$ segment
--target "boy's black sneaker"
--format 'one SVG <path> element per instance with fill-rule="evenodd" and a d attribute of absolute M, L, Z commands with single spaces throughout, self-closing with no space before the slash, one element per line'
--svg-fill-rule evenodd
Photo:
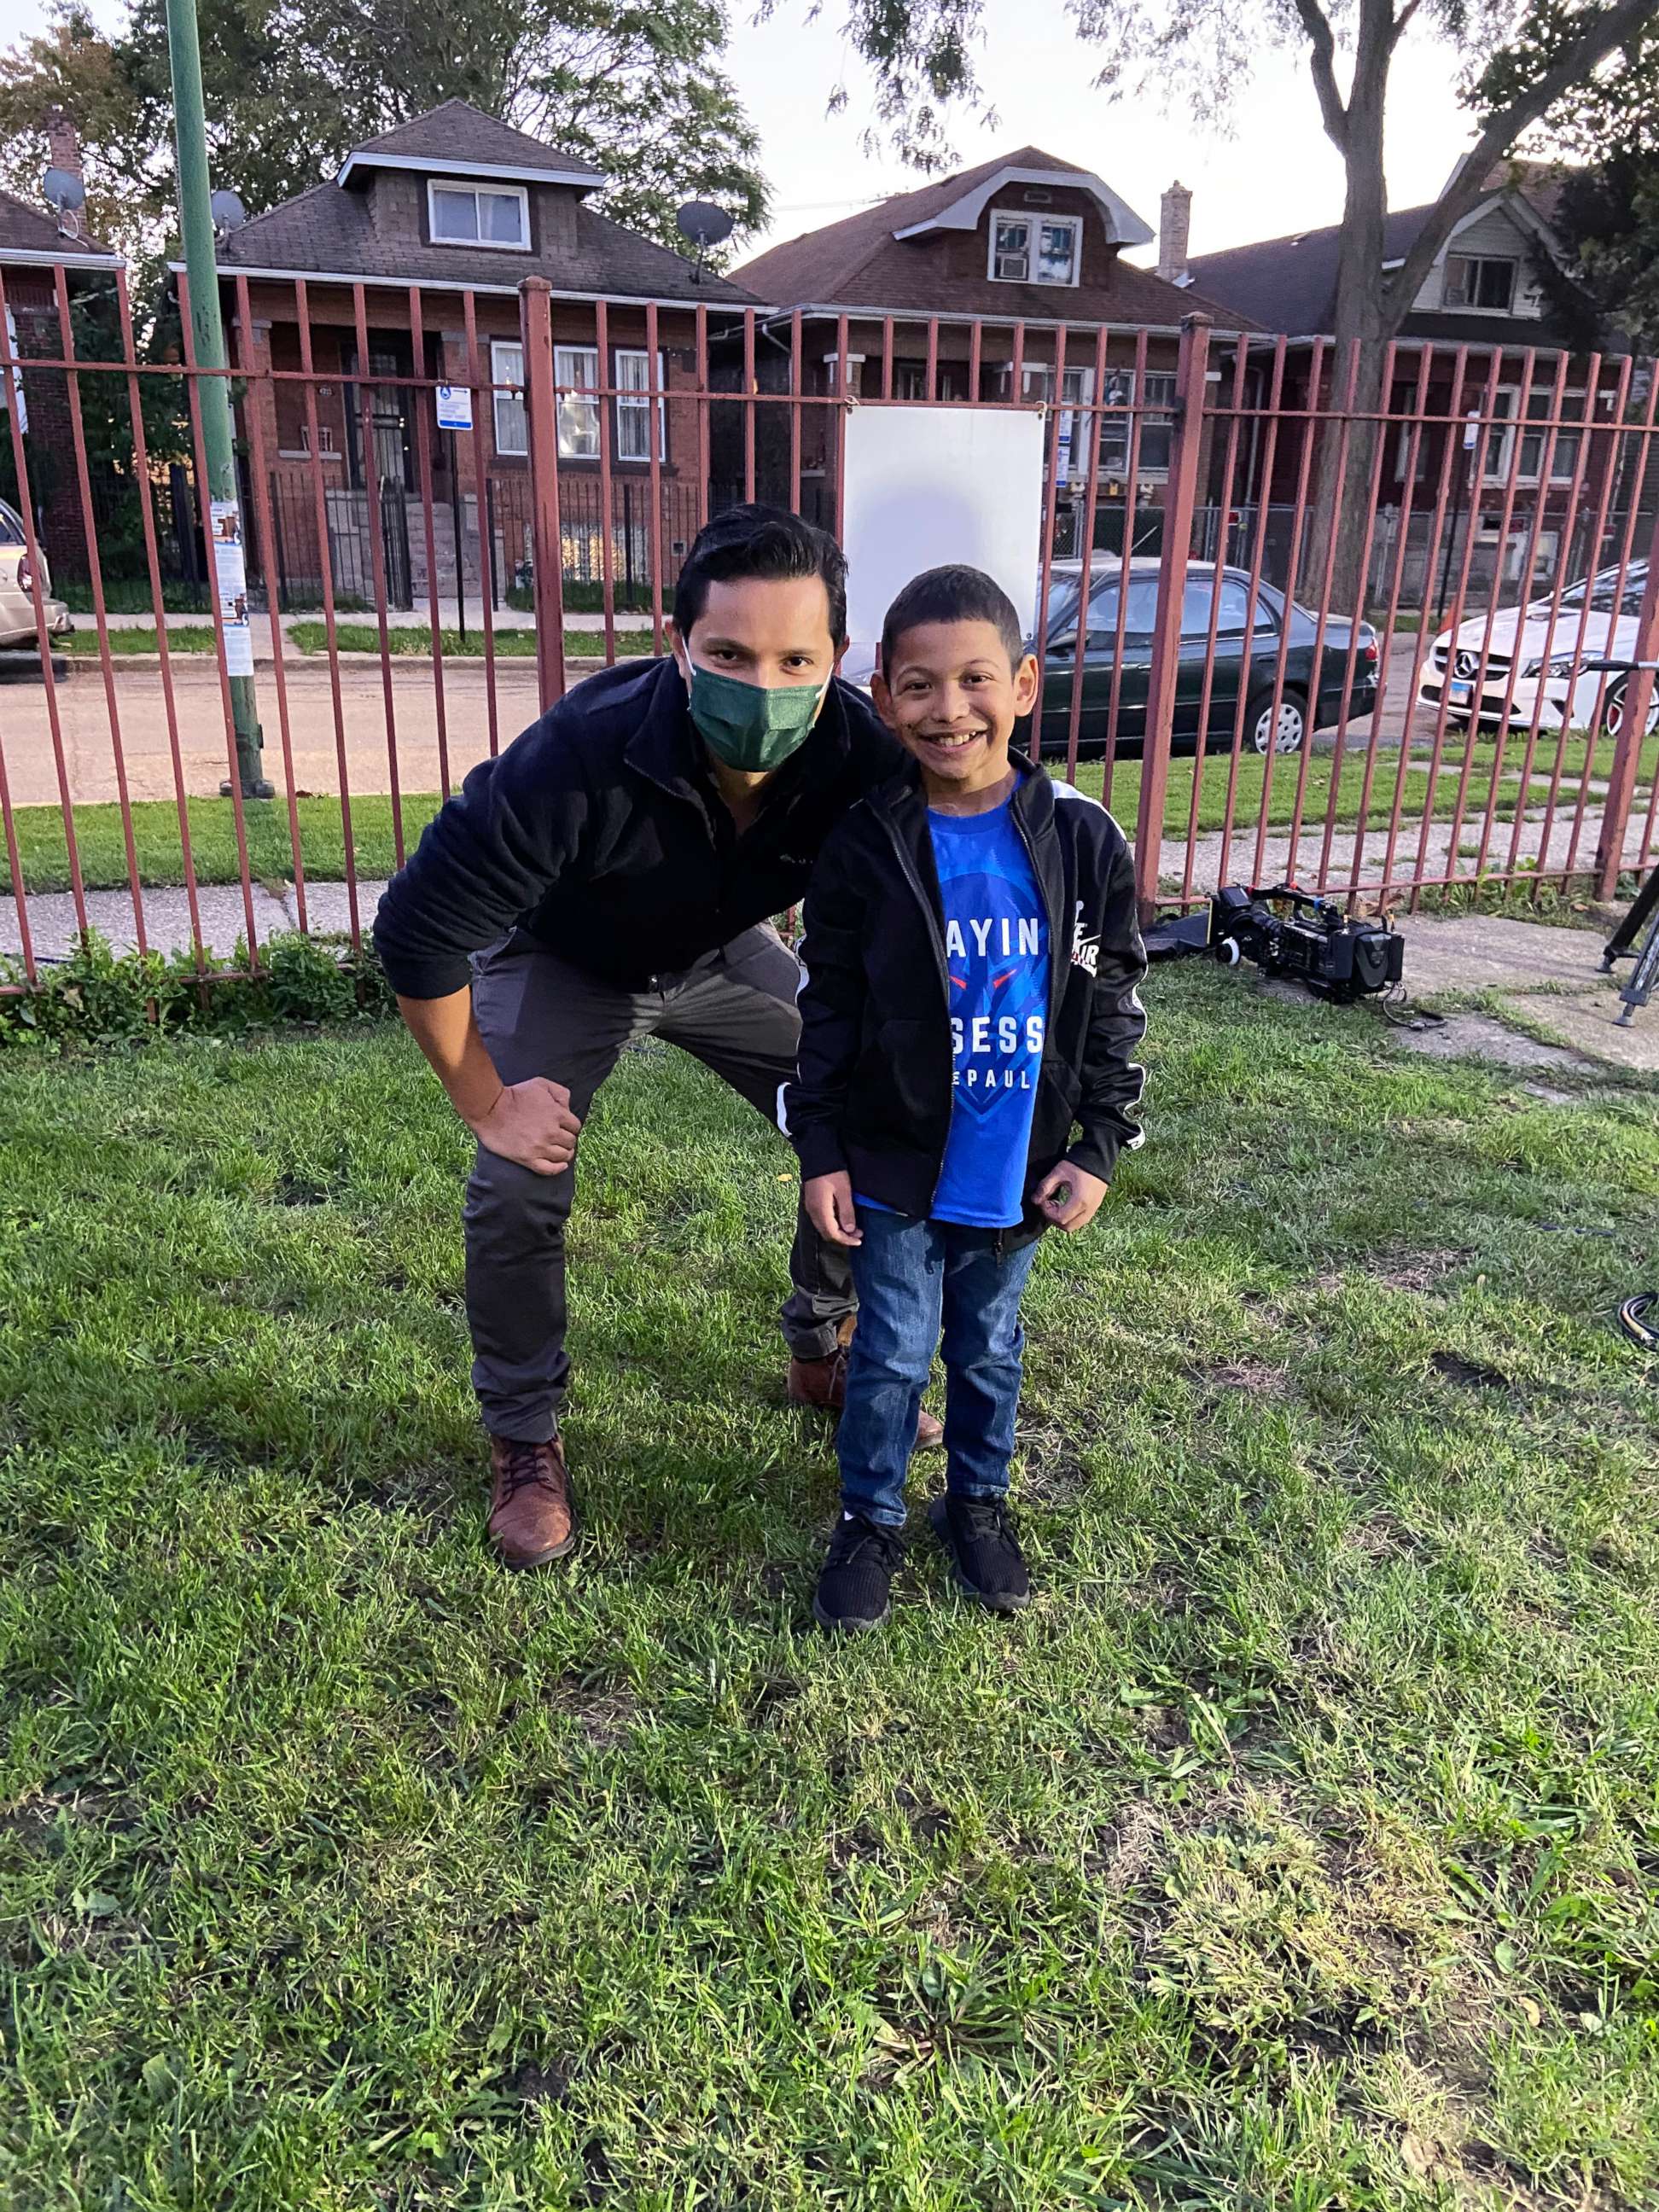
<path fill-rule="evenodd" d="M 991 1609 L 1004 1613 L 1018 1610 L 1029 1601 L 1032 1591 L 1030 1578 L 1006 1502 L 1000 1498 L 947 1496 L 934 1499 L 928 1510 L 930 1523 L 952 1562 L 956 1578 L 964 1591 Z"/>
<path fill-rule="evenodd" d="M 820 1627 L 833 1632 L 856 1632 L 880 1626 L 890 1616 L 890 1581 L 904 1557 L 904 1543 L 899 1533 L 860 1517 L 842 1516 L 837 1526 L 815 1593 L 812 1613 Z"/>

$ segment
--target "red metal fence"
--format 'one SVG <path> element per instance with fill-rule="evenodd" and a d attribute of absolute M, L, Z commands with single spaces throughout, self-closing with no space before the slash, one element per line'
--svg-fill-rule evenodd
<path fill-rule="evenodd" d="M 1 988 L 26 989 L 84 933 L 186 954 L 203 975 L 246 971 L 273 930 L 363 932 L 379 886 L 460 777 L 594 668 L 664 647 L 674 577 L 696 528 L 722 504 L 758 495 L 836 526 L 842 511 L 844 428 L 852 406 L 1042 406 L 1049 428 L 1035 647 L 1044 672 L 1032 749 L 1117 809 L 1133 831 L 1146 907 L 1198 902 L 1223 880 L 1290 878 L 1380 908 L 1452 887 L 1592 881 L 1605 894 L 1653 860 L 1659 794 L 1652 671 L 1659 643 L 1657 386 L 1633 362 L 1513 349 L 1395 344 L 1376 377 L 1327 342 L 1017 323 L 803 318 L 627 301 L 566 302 L 532 280 L 518 296 L 227 282 L 258 695 L 273 799 L 240 790 L 224 626 L 210 610 L 216 555 L 199 514 L 202 396 L 222 375 L 137 338 L 121 276 L 100 356 L 81 346 L 61 273 L 54 318 L 0 356 L 0 648 L 9 531 L 23 542 L 25 636 L 0 684 L 0 800 L 9 879 L 0 908 Z M 54 680 L 46 566 L 89 620 Z"/>

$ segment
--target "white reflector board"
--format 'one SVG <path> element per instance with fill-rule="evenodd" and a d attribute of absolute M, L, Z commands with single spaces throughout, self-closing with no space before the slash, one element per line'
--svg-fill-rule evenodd
<path fill-rule="evenodd" d="M 1040 574 L 1044 464 L 1044 417 L 1036 408 L 868 405 L 853 408 L 846 422 L 843 546 L 848 561 L 849 648 L 842 670 L 853 682 L 866 683 L 874 665 L 885 610 L 902 586 L 923 569 L 954 562 L 975 566 L 993 575 L 1012 599 L 1024 633 L 1034 631 Z"/>

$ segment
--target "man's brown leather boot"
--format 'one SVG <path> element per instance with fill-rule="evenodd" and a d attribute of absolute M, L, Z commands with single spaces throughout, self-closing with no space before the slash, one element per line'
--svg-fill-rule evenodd
<path fill-rule="evenodd" d="M 848 1356 L 856 1322 L 854 1316 L 840 1324 L 836 1349 L 826 1357 L 812 1359 L 791 1357 L 787 1389 L 789 1402 L 839 1415 L 845 1404 Z M 919 1410 L 917 1434 L 913 1449 L 918 1450 L 937 1449 L 943 1443 L 943 1425 L 924 1407 Z"/>
<path fill-rule="evenodd" d="M 503 1564 L 516 1569 L 533 1568 L 568 1555 L 576 1541 L 574 1515 L 562 1444 L 558 1437 L 542 1443 L 492 1436 L 492 1499 L 486 1528 Z"/>

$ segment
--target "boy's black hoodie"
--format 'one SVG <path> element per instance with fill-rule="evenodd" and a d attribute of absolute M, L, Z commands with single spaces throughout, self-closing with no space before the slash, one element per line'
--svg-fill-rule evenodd
<path fill-rule="evenodd" d="M 797 1078 L 787 1092 L 787 1121 L 805 1179 L 846 1168 L 857 1191 L 911 1217 L 927 1216 L 941 1170 L 951 1113 L 954 1072 L 942 903 L 920 772 L 913 763 L 853 808 L 826 841 L 805 896 L 801 1036 Z M 1141 1140 L 1134 1113 L 1144 1077 L 1130 1056 L 1146 1030 L 1138 990 L 1146 963 L 1136 916 L 1132 860 L 1121 830 L 1103 806 L 1019 763 L 1019 778 L 1009 805 L 1031 861 L 1047 918 L 1050 963 L 1048 1021 L 1028 1156 L 1026 1218 L 1015 1239 L 1039 1234 L 1042 1218 L 1029 1206 L 1029 1191 L 1062 1158 L 1108 1181 L 1120 1148 Z"/>

